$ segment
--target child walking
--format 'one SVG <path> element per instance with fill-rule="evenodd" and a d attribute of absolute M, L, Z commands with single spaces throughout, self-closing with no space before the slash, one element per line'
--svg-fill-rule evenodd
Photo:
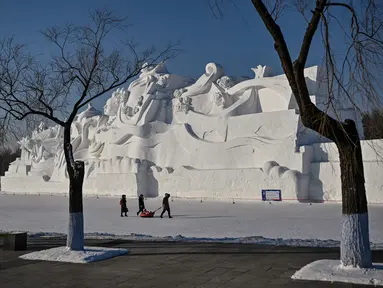
<path fill-rule="evenodd" d="M 127 204 L 126 195 L 122 195 L 121 200 L 120 198 L 121 213 L 121 217 L 123 217 L 123 212 L 127 218 L 128 217 L 127 213 L 128 211 Z"/>

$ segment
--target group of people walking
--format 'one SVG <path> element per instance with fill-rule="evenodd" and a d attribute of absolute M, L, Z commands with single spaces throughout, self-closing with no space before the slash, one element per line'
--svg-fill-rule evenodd
<path fill-rule="evenodd" d="M 165 197 L 163 199 L 162 203 L 162 207 L 158 209 L 163 209 L 163 210 L 160 216 L 162 219 L 164 214 L 166 212 L 167 212 L 169 218 L 173 218 L 171 215 L 170 207 L 169 202 L 170 195 L 169 193 L 165 193 Z M 125 216 L 128 217 L 127 213 L 129 212 L 128 208 L 127 207 L 127 202 L 126 195 L 122 195 L 121 199 L 120 200 L 121 213 L 121 217 Z M 139 209 L 137 213 L 137 216 L 146 211 L 145 207 L 144 198 L 143 194 L 140 194 L 138 198 L 138 205 Z"/>

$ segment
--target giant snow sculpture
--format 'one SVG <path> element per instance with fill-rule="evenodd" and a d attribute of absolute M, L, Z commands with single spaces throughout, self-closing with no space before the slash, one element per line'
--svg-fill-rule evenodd
<path fill-rule="evenodd" d="M 322 138 L 311 130 L 304 128 L 301 123 L 297 106 L 285 75 L 273 76 L 269 67 L 261 66 L 254 68 L 255 78 L 233 77 L 226 76 L 223 67 L 214 63 L 207 64 L 203 75 L 197 80 L 170 74 L 162 63 L 154 66 L 145 66 L 138 78 L 126 88 L 117 89 L 107 101 L 102 112 L 89 105 L 86 110 L 78 114 L 72 126 L 72 143 L 75 160 L 85 160 L 86 168 L 84 193 L 103 195 L 126 194 L 133 196 L 142 193 L 148 197 L 155 197 L 166 192 L 175 196 L 195 198 L 213 198 L 260 199 L 262 189 L 281 189 L 283 200 L 341 200 L 339 168 L 335 145 Z M 65 159 L 62 147 L 62 132 L 59 126 L 47 127 L 42 124 L 30 137 L 23 138 L 19 143 L 22 151 L 21 157 L 11 164 L 6 176 L 1 178 L 3 191 L 29 193 L 66 193 L 68 185 Z M 312 101 L 321 109 L 325 109 L 328 84 L 322 80 L 322 72 L 317 66 L 305 69 L 305 75 Z M 362 133 L 360 117 L 352 107 L 339 99 L 336 103 L 337 112 L 334 117 L 354 119 Z M 378 192 L 382 183 L 377 173 L 378 181 L 370 181 L 366 174 L 369 202 L 383 202 Z M 377 171 L 373 161 L 368 161 L 366 171 Z M 363 147 L 368 159 L 372 155 L 363 141 Z"/>

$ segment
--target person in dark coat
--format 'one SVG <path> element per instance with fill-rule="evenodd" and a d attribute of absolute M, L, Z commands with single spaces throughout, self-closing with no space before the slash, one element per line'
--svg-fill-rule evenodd
<path fill-rule="evenodd" d="M 128 211 L 127 204 L 126 195 L 122 195 L 121 199 L 120 200 L 121 213 L 121 217 L 123 217 L 123 212 L 127 218 L 128 217 L 127 213 Z"/>
<path fill-rule="evenodd" d="M 144 198 L 143 194 L 140 194 L 138 200 L 139 211 L 137 212 L 137 216 L 142 212 L 145 210 Z"/>
<path fill-rule="evenodd" d="M 169 202 L 170 194 L 166 193 L 165 192 L 165 197 L 163 199 L 163 203 L 162 201 L 163 206 L 163 210 L 160 217 L 163 218 L 163 215 L 166 211 L 168 214 L 169 218 L 172 218 L 170 208 Z"/>

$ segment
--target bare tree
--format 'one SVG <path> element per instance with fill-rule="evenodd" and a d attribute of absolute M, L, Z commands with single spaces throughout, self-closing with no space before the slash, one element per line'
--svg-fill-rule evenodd
<path fill-rule="evenodd" d="M 11 87 L 12 90 L 18 91 L 16 87 L 22 76 L 30 66 L 32 62 L 32 58 L 26 53 L 26 47 L 23 45 L 15 45 L 12 37 L 0 40 L 0 97 L 5 96 L 7 87 Z M 36 115 L 27 118 L 22 122 L 17 123 L 12 115 L 7 110 L 11 107 L 7 106 L 7 102 L 2 102 L 0 108 L 0 147 L 5 148 L 12 146 L 24 135 L 28 132 L 32 131 L 38 121 L 42 118 Z M 59 107 L 51 107 L 56 110 L 59 110 Z"/>
<path fill-rule="evenodd" d="M 369 113 L 365 113 L 363 116 L 363 120 L 364 132 L 365 139 L 383 139 L 383 110 L 379 109 L 375 109 Z"/>
<path fill-rule="evenodd" d="M 11 149 L 7 148 L 0 148 L 0 176 L 4 176 L 6 171 L 7 171 L 10 163 L 16 160 L 16 158 L 20 156 L 20 149 L 16 151 L 12 151 Z M 1 182 L 0 184 L 0 191 L 1 189 Z"/>
<path fill-rule="evenodd" d="M 342 214 L 341 261 L 345 266 L 364 267 L 372 266 L 369 236 L 368 212 L 361 145 L 355 121 L 348 119 L 343 120 L 338 113 L 336 102 L 344 99 L 349 102 L 358 110 L 375 108 L 381 106 L 381 95 L 382 85 L 379 81 L 379 76 L 382 75 L 383 63 L 383 2 L 371 0 L 318 0 L 314 1 L 304 0 L 280 0 L 276 1 L 264 0 L 251 0 L 252 4 L 274 41 L 274 47 L 279 57 L 281 64 L 299 108 L 302 122 L 304 126 L 313 130 L 334 142 L 338 148 L 340 161 L 342 196 Z M 326 77 L 329 84 L 327 105 L 326 109 L 321 110 L 310 101 L 309 93 L 304 74 L 304 70 L 313 40 L 316 34 L 322 37 L 325 55 Z M 301 13 L 306 21 L 306 28 L 297 58 L 294 62 L 283 33 L 278 21 L 285 11 L 292 9 Z M 334 51 L 330 32 L 335 24 L 344 34 L 346 49 L 340 58 Z M 235 6 L 238 5 L 232 0 L 210 0 L 209 5 L 215 15 L 222 15 L 222 4 L 228 2 Z M 347 23 L 340 17 L 338 11 L 343 10 L 349 16 Z"/>
<path fill-rule="evenodd" d="M 84 161 L 74 161 L 71 140 L 71 125 L 80 109 L 98 97 L 127 82 L 139 74 L 142 68 L 175 56 L 176 51 L 174 45 L 169 45 L 159 53 L 153 47 L 139 52 L 133 42 L 124 42 L 123 45 L 108 49 L 106 44 L 111 40 L 112 33 L 126 30 L 125 19 L 116 17 L 108 10 L 96 10 L 90 14 L 92 24 L 79 26 L 69 25 L 60 28 L 55 27 L 42 31 L 43 35 L 56 49 L 56 53 L 47 64 L 28 54 L 25 46 L 17 45 L 11 40 L 3 41 L 4 45 L 0 46 L 0 95 L 1 109 L 5 117 L 22 120 L 30 116 L 41 116 L 63 127 L 64 133 L 63 147 L 66 161 L 69 180 L 69 210 L 70 214 L 67 241 L 67 246 L 73 250 L 83 250 L 84 244 L 83 210 L 82 191 L 84 176 Z"/>
<path fill-rule="evenodd" d="M 305 126 L 317 132 L 323 136 L 335 142 L 339 151 L 341 175 L 343 224 L 341 238 L 341 260 L 344 265 L 358 267 L 368 267 L 372 266 L 369 235 L 368 213 L 362 155 L 360 140 L 354 120 L 347 119 L 343 122 L 339 117 L 330 117 L 328 113 L 319 109 L 311 102 L 304 74 L 304 70 L 314 35 L 318 33 L 322 33 L 325 46 L 327 73 L 337 87 L 336 92 L 345 94 L 351 102 L 355 95 L 367 97 L 370 103 L 377 99 L 376 94 L 377 85 L 373 74 L 370 70 L 374 65 L 377 70 L 381 62 L 383 43 L 381 37 L 382 26 L 381 13 L 382 7 L 378 7 L 376 2 L 372 0 L 360 2 L 360 13 L 357 12 L 351 1 L 340 1 L 318 0 L 314 4 L 310 1 L 295 1 L 303 12 L 311 3 L 311 16 L 307 18 L 308 23 L 297 60 L 293 61 L 282 31 L 262 0 L 252 0 L 253 5 L 274 41 L 274 47 L 277 52 L 291 88 L 300 110 L 302 122 Z M 337 20 L 334 14 L 334 9 L 344 8 L 350 15 L 351 23 L 347 28 L 346 34 L 349 38 L 350 44 L 342 65 L 336 65 L 329 38 L 330 24 L 330 19 Z M 348 68 L 349 81 L 346 86 L 343 71 Z M 334 91 L 330 89 L 328 96 L 331 104 Z"/>

